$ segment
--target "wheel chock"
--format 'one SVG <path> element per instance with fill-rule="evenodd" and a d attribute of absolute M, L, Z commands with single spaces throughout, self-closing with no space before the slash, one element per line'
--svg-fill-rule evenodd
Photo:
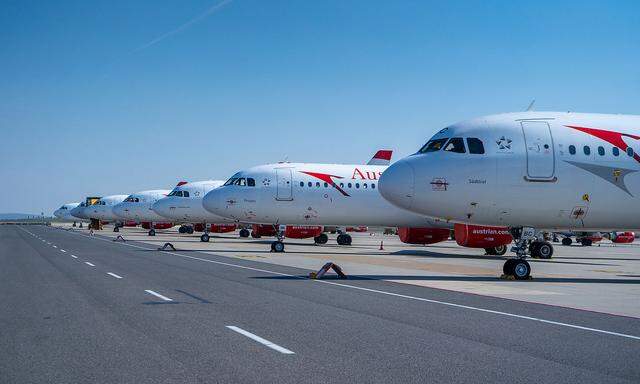
<path fill-rule="evenodd" d="M 175 248 L 171 243 L 167 242 L 162 247 L 158 248 L 158 251 L 164 251 L 168 249 L 175 251 L 177 250 Z"/>
<path fill-rule="evenodd" d="M 500 277 L 501 280 L 505 280 L 516 281 L 516 280 L 515 276 L 511 275 L 502 274 Z M 525 280 L 533 280 L 533 278 L 534 277 L 530 276 Z"/>
<path fill-rule="evenodd" d="M 119 235 L 114 239 L 112 240 L 115 242 L 120 241 L 125 242 L 125 239 L 120 235 Z"/>
<path fill-rule="evenodd" d="M 319 279 L 323 277 L 329 270 L 333 270 L 338 276 L 339 278 L 343 279 L 347 279 L 347 275 L 343 272 L 342 268 L 336 264 L 332 262 L 328 262 L 317 272 L 313 272 L 309 273 L 308 277 L 312 279 Z"/>

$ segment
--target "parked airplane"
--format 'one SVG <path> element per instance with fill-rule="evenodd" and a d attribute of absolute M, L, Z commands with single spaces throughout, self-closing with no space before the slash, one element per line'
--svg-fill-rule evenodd
<path fill-rule="evenodd" d="M 182 226 L 179 233 L 193 233 L 195 226 L 198 230 L 201 226 L 204 232 L 201 236 L 201 241 L 206 242 L 210 241 L 209 231 L 216 233 L 230 232 L 235 230 L 236 226 L 233 221 L 213 214 L 204 209 L 202 204 L 205 194 L 214 189 L 224 184 L 224 181 L 210 180 L 205 181 L 191 182 L 180 182 L 167 196 L 156 201 L 151 207 L 154 212 L 170 220 L 175 223 L 183 223 L 194 224 L 194 227 L 190 226 Z"/>
<path fill-rule="evenodd" d="M 221 187 L 214 189 L 205 196 L 203 206 L 210 212 L 239 222 L 271 225 L 278 229 L 278 239 L 272 243 L 271 250 L 278 252 L 284 251 L 283 236 L 302 238 L 301 228 L 307 227 L 305 237 L 312 235 L 317 243 L 324 243 L 328 239 L 322 232 L 322 226 L 385 226 L 400 227 L 400 238 L 405 242 L 419 244 L 429 244 L 445 240 L 449 237 L 451 225 L 439 220 L 435 220 L 397 208 L 385 201 L 377 191 L 377 181 L 387 166 L 379 165 L 351 165 L 296 163 L 278 163 L 259 166 L 236 173 Z M 351 245 L 351 236 L 341 232 L 336 241 L 341 245 Z M 483 244 L 482 249 L 506 244 L 511 241 L 510 235 L 509 240 L 500 244 Z"/>
<path fill-rule="evenodd" d="M 77 221 L 82 220 L 77 217 L 72 215 L 71 211 L 81 204 L 78 202 L 72 203 L 67 203 L 63 205 L 59 208 L 52 214 L 56 217 L 62 221 L 67 222 L 72 222 L 75 227 Z"/>
<path fill-rule="evenodd" d="M 149 236 L 155 236 L 155 229 L 165 229 L 173 226 L 173 222 L 168 222 L 166 218 L 155 213 L 151 208 L 155 202 L 169 194 L 170 190 L 148 190 L 135 193 L 130 195 L 120 203 L 113 206 L 113 213 L 122 219 L 127 220 L 133 220 L 141 223 L 142 227 L 149 230 Z"/>
<path fill-rule="evenodd" d="M 112 195 L 102 197 L 94 204 L 87 207 L 83 212 L 91 219 L 96 219 L 102 222 L 122 222 L 122 219 L 114 214 L 112 208 L 117 204 L 122 202 L 128 195 Z M 117 223 L 113 231 L 118 232 L 121 223 Z"/>
<path fill-rule="evenodd" d="M 85 209 L 87 205 L 86 202 L 81 202 L 75 207 L 71 209 L 70 213 L 72 216 L 82 220 L 90 220 L 90 217 L 85 213 Z"/>
<path fill-rule="evenodd" d="M 531 267 L 525 259 L 527 253 L 534 255 L 553 253 L 553 247 L 540 236 L 543 230 L 554 232 L 566 230 L 599 231 L 635 229 L 640 227 L 638 196 L 640 192 L 640 116 L 547 112 L 525 112 L 488 116 L 458 123 L 440 130 L 415 154 L 397 162 L 386 170 L 380 181 L 380 193 L 390 202 L 399 207 L 450 222 L 510 227 L 521 234 L 512 250 L 518 257 L 506 261 L 503 272 L 520 280 L 529 278 Z"/>

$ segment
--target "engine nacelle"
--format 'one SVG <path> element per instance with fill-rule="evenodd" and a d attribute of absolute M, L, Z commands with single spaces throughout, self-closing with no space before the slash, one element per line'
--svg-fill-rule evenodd
<path fill-rule="evenodd" d="M 253 224 L 252 227 L 252 237 L 269 236 L 276 236 L 276 229 L 274 225 L 265 225 Z"/>
<path fill-rule="evenodd" d="M 168 229 L 173 227 L 173 223 L 154 223 L 153 226 L 154 229 Z M 151 223 L 149 222 L 142 222 L 141 225 L 142 228 L 147 229 L 151 229 Z"/>
<path fill-rule="evenodd" d="M 193 230 L 196 232 L 203 232 L 205 227 L 206 226 L 202 223 L 194 223 L 193 226 Z"/>
<path fill-rule="evenodd" d="M 135 227 L 139 224 L 135 221 L 125 221 L 123 225 L 126 227 Z"/>
<path fill-rule="evenodd" d="M 481 226 L 477 225 L 455 224 L 454 227 L 455 238 L 457 243 L 461 246 L 473 248 L 491 248 L 510 244 L 513 240 L 513 239 L 507 227 L 503 227 Z"/>
<path fill-rule="evenodd" d="M 450 230 L 446 228 L 426 228 L 404 227 L 398 227 L 398 236 L 402 242 L 410 244 L 433 244 L 447 240 L 450 234 Z"/>
<path fill-rule="evenodd" d="M 236 224 L 211 224 L 210 227 L 210 232 L 213 233 L 225 233 L 232 232 L 236 230 Z"/>
<path fill-rule="evenodd" d="M 305 226 L 287 225 L 285 229 L 285 237 L 289 238 L 302 239 L 308 238 L 315 237 L 319 236 L 323 231 L 323 226 Z"/>
<path fill-rule="evenodd" d="M 366 226 L 360 226 L 356 227 L 347 227 L 345 228 L 346 232 L 366 232 L 368 231 L 368 227 Z"/>
<path fill-rule="evenodd" d="M 615 243 L 619 243 L 623 244 L 628 243 L 632 243 L 635 239 L 635 233 L 633 232 L 626 232 L 618 233 L 620 232 L 615 232 L 612 241 Z"/>

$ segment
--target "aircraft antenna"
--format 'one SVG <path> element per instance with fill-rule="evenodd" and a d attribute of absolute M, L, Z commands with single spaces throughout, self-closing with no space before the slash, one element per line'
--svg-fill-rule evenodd
<path fill-rule="evenodd" d="M 530 112 L 528 111 L 532 111 L 536 100 L 534 99 L 533 99 L 528 106 L 525 111 Z"/>

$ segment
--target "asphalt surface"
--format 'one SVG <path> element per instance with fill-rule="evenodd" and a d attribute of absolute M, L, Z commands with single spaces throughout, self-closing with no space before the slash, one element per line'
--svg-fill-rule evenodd
<path fill-rule="evenodd" d="M 40 226 L 0 226 L 0 383 L 81 382 L 187 383 L 191 382 L 316 382 L 455 383 L 460 382 L 577 383 L 640 382 L 640 319 L 630 318 L 362 278 L 318 281 L 306 279 L 307 270 L 190 251 L 161 252 L 146 243 L 114 242 L 105 238 Z"/>

